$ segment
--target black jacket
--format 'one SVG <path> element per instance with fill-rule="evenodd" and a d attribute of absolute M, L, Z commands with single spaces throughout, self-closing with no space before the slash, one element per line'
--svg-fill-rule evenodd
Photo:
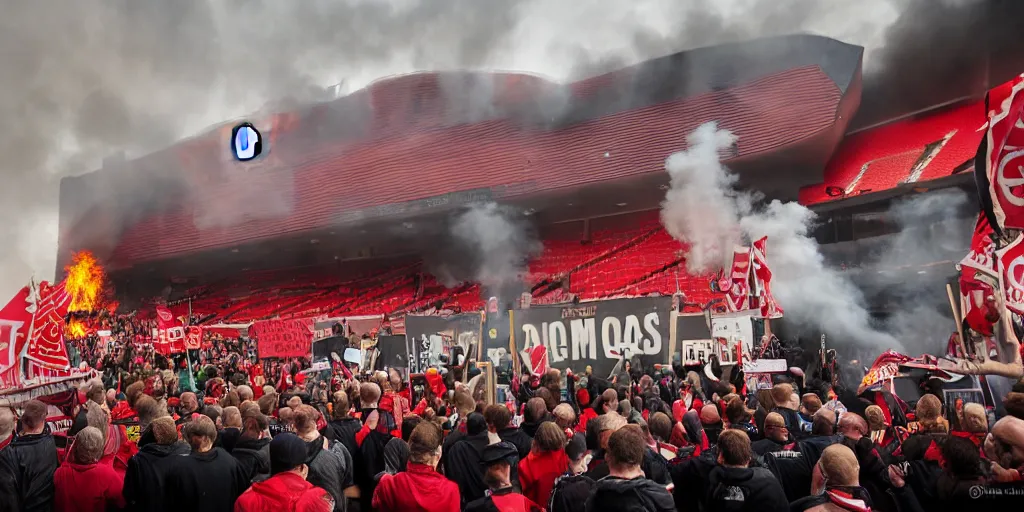
<path fill-rule="evenodd" d="M 501 430 L 498 435 L 502 441 L 508 442 L 515 446 L 519 454 L 520 460 L 523 460 L 530 452 L 532 448 L 532 437 L 526 434 L 522 429 L 512 427 Z"/>
<path fill-rule="evenodd" d="M 559 476 L 555 481 L 547 508 L 547 512 L 584 512 L 587 500 L 595 485 L 595 481 L 585 475 L 567 475 Z"/>
<path fill-rule="evenodd" d="M 481 452 L 489 443 L 487 431 L 473 436 L 465 436 L 452 445 L 444 467 L 445 475 L 459 486 L 462 503 L 465 504 L 483 497 L 488 488 L 483 479 L 484 468 L 481 464 Z"/>
<path fill-rule="evenodd" d="M 190 450 L 189 446 L 183 442 L 179 442 L 169 445 L 159 445 L 154 442 L 145 445 L 128 461 L 123 488 L 123 493 L 128 511 L 147 511 L 161 512 L 165 510 L 163 505 L 162 492 L 170 466 L 174 461 L 175 456 L 188 454 Z"/>
<path fill-rule="evenodd" d="M 251 483 L 261 482 L 270 477 L 270 459 L 269 450 L 270 438 L 254 439 L 242 438 L 237 441 L 231 454 L 238 462 L 249 479 Z"/>
<path fill-rule="evenodd" d="M 347 506 L 344 489 L 353 483 L 353 465 L 351 456 L 340 442 L 330 443 L 322 436 L 318 436 L 315 440 L 307 442 L 307 456 L 306 463 L 309 468 L 307 479 L 308 482 L 327 491 L 334 499 L 336 512 L 342 512 L 347 510 Z M 326 441 L 327 448 L 323 449 Z"/>
<path fill-rule="evenodd" d="M 755 455 L 762 456 L 768 453 L 792 449 L 791 446 L 795 448 L 795 444 L 790 442 L 780 443 L 772 439 L 766 438 L 756 441 L 751 444 L 751 450 Z"/>
<path fill-rule="evenodd" d="M 362 429 L 362 424 L 359 419 L 353 418 L 346 418 L 339 420 L 331 420 L 321 433 L 326 438 L 330 441 L 336 441 L 342 443 L 355 461 L 359 461 L 359 448 L 356 442 L 356 434 Z"/>
<path fill-rule="evenodd" d="M 7 486 L 13 485 L 16 490 L 16 495 L 10 497 L 18 503 L 18 508 L 24 512 L 47 511 L 52 509 L 54 497 L 54 474 L 58 466 L 56 446 L 53 438 L 47 429 L 43 434 L 16 436 L 0 454 L 0 479 L 8 481 Z M 7 496 L 0 499 L 7 500 Z"/>
<path fill-rule="evenodd" d="M 790 433 L 790 435 L 798 439 L 804 437 L 805 435 L 801 430 L 801 421 L 799 413 L 794 410 L 782 407 L 775 407 L 772 412 L 780 413 L 780 415 L 784 418 L 785 424 Z"/>
<path fill-rule="evenodd" d="M 196 512 L 221 512 L 233 509 L 234 502 L 249 486 L 249 480 L 242 468 L 233 457 L 221 448 L 213 448 L 208 452 L 174 456 L 167 477 L 163 495 L 165 500 L 165 510 Z"/>
<path fill-rule="evenodd" d="M 593 491 L 586 502 L 585 508 L 586 512 L 674 512 L 676 508 L 671 495 L 664 486 L 658 484 L 651 480 L 641 477 L 629 480 L 608 476 L 596 482 Z"/>
<path fill-rule="evenodd" d="M 789 502 L 780 483 L 771 472 L 763 468 L 738 468 L 717 466 L 709 473 L 704 503 L 706 511 L 738 512 L 745 511 L 786 512 L 789 507 Z"/>
<path fill-rule="evenodd" d="M 231 453 L 235 446 L 241 435 L 241 430 L 233 427 L 229 427 L 218 432 L 218 436 L 215 445 L 222 448 L 229 453 Z"/>

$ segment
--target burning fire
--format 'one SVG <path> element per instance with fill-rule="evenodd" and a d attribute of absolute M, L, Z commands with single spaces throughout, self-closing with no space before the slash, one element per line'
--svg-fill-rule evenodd
<path fill-rule="evenodd" d="M 93 255 L 87 251 L 83 251 L 74 254 L 70 265 L 65 268 L 67 274 L 66 283 L 66 290 L 71 297 L 71 303 L 68 308 L 68 312 L 94 312 L 100 309 L 105 273 Z M 72 323 L 69 322 L 68 327 L 70 331 Z"/>
<path fill-rule="evenodd" d="M 88 333 L 88 328 L 83 321 L 77 318 L 70 318 L 66 324 L 65 332 L 66 336 L 72 339 L 81 339 L 86 337 Z"/>

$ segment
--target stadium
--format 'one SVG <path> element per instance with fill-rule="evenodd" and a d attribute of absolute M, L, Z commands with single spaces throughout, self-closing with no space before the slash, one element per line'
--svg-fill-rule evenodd
<path fill-rule="evenodd" d="M 745 188 L 757 189 L 768 199 L 797 200 L 819 214 L 816 236 L 828 261 L 837 266 L 861 267 L 870 251 L 898 229 L 885 213 L 895 199 L 949 188 L 974 189 L 973 162 L 986 123 L 985 87 L 976 87 L 917 113 L 878 108 L 872 98 L 883 93 L 865 86 L 862 48 L 819 36 L 795 35 L 689 50 L 566 85 L 517 73 L 420 73 L 386 78 L 349 95 L 301 109 L 251 119 L 264 133 L 271 149 L 261 160 L 244 166 L 230 160 L 225 150 L 231 123 L 135 161 L 110 160 L 94 173 L 62 179 L 58 276 L 76 251 L 91 250 L 106 268 L 123 310 L 165 302 L 177 314 L 193 313 L 206 324 L 241 324 L 261 319 L 401 314 L 440 310 L 479 311 L 487 295 L 473 282 L 451 285 L 432 275 L 428 259 L 447 217 L 471 204 L 493 201 L 520 210 L 544 245 L 522 278 L 534 304 L 682 294 L 686 311 L 701 311 L 714 297 L 708 275 L 687 275 L 683 247 L 665 232 L 657 215 L 668 181 L 664 158 L 686 147 L 685 136 L 708 119 L 738 135 L 738 142 L 723 159 Z M 957 272 L 950 263 L 923 277 L 940 289 Z M 935 263 L 959 260 L 967 245 L 935 257 Z M 924 274 L 914 267 L 898 279 L 921 279 Z M 872 305 L 883 311 L 885 298 L 868 293 Z M 1008 77 L 985 77 L 982 83 L 995 84 Z"/>

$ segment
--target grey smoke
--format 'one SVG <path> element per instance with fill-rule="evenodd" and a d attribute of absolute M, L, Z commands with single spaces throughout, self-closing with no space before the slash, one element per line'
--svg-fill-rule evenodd
<path fill-rule="evenodd" d="M 735 136 L 711 122 L 700 126 L 688 139 L 688 148 L 669 157 L 665 164 L 673 179 L 662 208 L 662 222 L 673 236 L 689 246 L 686 253 L 689 266 L 694 259 L 694 270 L 713 270 L 716 264 L 727 266 L 732 247 L 745 245 L 763 236 L 767 236 L 767 260 L 773 273 L 772 291 L 790 322 L 805 329 L 828 333 L 863 347 L 900 347 L 895 337 L 874 328 L 861 291 L 839 271 L 829 266 L 809 232 L 816 215 L 801 204 L 776 201 L 758 205 L 752 192 L 735 190 L 736 177 L 721 164 L 719 152 L 733 142 Z M 677 179 L 683 170 L 690 179 Z"/>
<path fill-rule="evenodd" d="M 446 286 L 450 288 L 465 283 L 478 283 L 485 298 L 491 296 L 496 296 L 505 301 L 511 300 L 524 289 L 523 279 L 530 259 L 539 255 L 543 248 L 532 226 L 524 215 L 511 208 L 491 202 L 475 204 L 456 214 L 451 218 L 446 235 L 433 240 L 433 248 L 425 253 L 427 270 Z"/>
<path fill-rule="evenodd" d="M 61 177 L 98 169 L 103 158 L 121 150 L 132 159 L 218 123 L 264 109 L 288 108 L 330 98 L 323 88 L 344 81 L 342 92 L 351 92 L 380 77 L 420 69 L 494 68 L 533 71 L 560 81 L 692 47 L 759 36 L 804 31 L 824 34 L 869 48 L 868 56 L 898 36 L 884 31 L 898 19 L 910 20 L 939 1 L 859 0 L 841 3 L 810 0 L 738 0 L 713 2 L 665 0 L 586 1 L 567 3 L 557 0 L 317 0 L 285 2 L 266 0 L 65 0 L 57 3 L 3 0 L 0 45 L 8 50 L 0 55 L 0 161 L 0 214 L 5 250 L 0 259 L 0 295 L 6 296 L 32 274 L 51 279 L 55 257 L 57 184 Z M 197 216 L 200 225 L 235 224 L 234 213 L 214 209 Z M 347 117 L 323 119 L 325 136 L 359 121 Z M 489 86 L 471 88 L 486 112 Z M 941 59 L 936 64 L 955 71 L 963 59 Z M 159 197 L 134 197 L 131 204 L 148 205 Z M 1002 23 L 1019 23 L 1024 17 L 1000 16 Z M 275 210 L 288 211 L 289 202 L 271 203 Z M 957 20 L 960 11 L 950 11 L 948 19 Z M 912 29 L 893 31 L 918 37 Z M 903 81 L 915 75 L 900 71 Z M 916 49 L 927 57 L 928 46 Z M 1017 32 L 998 30 L 1003 37 Z"/>

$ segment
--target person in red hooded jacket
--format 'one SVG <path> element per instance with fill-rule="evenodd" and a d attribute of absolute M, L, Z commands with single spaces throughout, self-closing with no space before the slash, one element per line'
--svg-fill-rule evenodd
<path fill-rule="evenodd" d="M 76 435 L 69 459 L 54 473 L 54 510 L 58 512 L 102 512 L 109 509 L 125 507 L 123 493 L 123 476 L 116 473 L 109 464 L 100 463 L 105 443 L 102 431 L 89 425 Z"/>
<path fill-rule="evenodd" d="M 442 432 L 438 426 L 433 423 L 425 421 L 415 427 L 409 439 L 409 458 L 407 470 L 393 475 L 385 474 L 375 488 L 372 498 L 372 507 L 382 512 L 458 512 L 460 508 L 460 495 L 458 485 L 437 472 L 435 468 L 441 457 Z"/>
<path fill-rule="evenodd" d="M 518 473 L 524 496 L 536 503 L 548 503 L 556 479 L 567 471 L 569 465 L 569 461 L 564 449 L 566 442 L 566 437 L 562 429 L 552 422 L 545 422 L 540 425 L 534 438 L 531 451 L 527 457 L 519 462 Z"/>
<path fill-rule="evenodd" d="M 307 482 L 308 468 L 306 464 L 307 452 L 306 443 L 292 433 L 283 433 L 273 438 L 269 446 L 271 470 L 271 477 L 265 481 L 255 483 L 236 500 L 233 512 L 332 512 L 335 507 L 334 499 L 328 492 Z"/>

